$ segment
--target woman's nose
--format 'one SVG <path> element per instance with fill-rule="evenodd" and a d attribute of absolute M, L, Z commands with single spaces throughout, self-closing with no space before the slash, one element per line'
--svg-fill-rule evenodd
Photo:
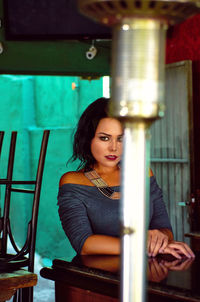
<path fill-rule="evenodd" d="M 110 150 L 112 151 L 116 151 L 117 149 L 117 141 L 113 139 L 110 144 Z"/>

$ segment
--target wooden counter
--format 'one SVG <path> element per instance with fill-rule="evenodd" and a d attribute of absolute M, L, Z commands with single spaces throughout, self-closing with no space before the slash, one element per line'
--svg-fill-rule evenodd
<path fill-rule="evenodd" d="M 119 268 L 119 257 L 115 256 L 77 256 L 71 261 L 67 261 L 63 259 L 55 259 L 51 268 L 43 268 L 40 273 L 42 277 L 55 281 L 55 286 L 56 302 L 103 302 L 119 302 L 120 277 Z M 149 258 L 147 272 L 148 279 L 147 294 L 147 302 L 165 302 L 172 301 L 177 302 L 181 301 L 196 302 L 200 301 L 200 280 L 199 276 L 200 262 L 200 254 L 197 254 L 194 260 L 183 259 L 182 261 L 172 259 L 171 255 L 164 257 L 160 256 L 153 260 Z"/>

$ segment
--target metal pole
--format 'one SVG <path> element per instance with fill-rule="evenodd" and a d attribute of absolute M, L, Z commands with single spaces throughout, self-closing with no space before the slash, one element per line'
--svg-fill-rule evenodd
<path fill-rule="evenodd" d="M 148 217 L 148 194 L 147 194 L 149 186 L 148 168 L 149 164 L 146 159 L 149 158 L 149 147 L 148 130 L 144 124 L 145 123 L 125 124 L 125 145 L 123 163 L 123 184 L 122 209 L 121 207 L 123 231 L 122 240 L 122 246 L 123 252 L 121 258 L 121 301 L 144 301 L 146 294 L 144 289 L 145 287 L 146 263 L 145 251 L 146 245 L 146 233 Z"/>

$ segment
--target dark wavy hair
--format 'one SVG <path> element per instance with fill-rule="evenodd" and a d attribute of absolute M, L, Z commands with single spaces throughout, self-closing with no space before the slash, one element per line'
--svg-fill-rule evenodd
<path fill-rule="evenodd" d="M 109 116 L 108 111 L 108 106 L 109 98 L 99 98 L 88 106 L 81 116 L 77 126 L 77 129 L 74 136 L 73 150 L 73 154 L 71 160 L 74 161 L 79 158 L 80 164 L 77 170 L 84 168 L 84 171 L 87 171 L 91 169 L 96 161 L 95 160 L 91 152 L 91 142 L 95 135 L 96 129 L 100 120 L 104 118 Z"/>

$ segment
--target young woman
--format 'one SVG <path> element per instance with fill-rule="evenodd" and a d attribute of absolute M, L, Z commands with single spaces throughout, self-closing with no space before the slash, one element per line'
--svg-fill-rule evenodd
<path fill-rule="evenodd" d="M 120 254 L 120 216 L 119 211 L 120 189 L 120 162 L 122 154 L 123 134 L 123 129 L 121 123 L 116 119 L 108 116 L 108 107 L 109 99 L 100 98 L 88 106 L 80 118 L 74 139 L 73 154 L 72 160 L 80 159 L 80 164 L 78 171 L 65 173 L 61 178 L 58 198 L 59 214 L 63 228 L 73 247 L 78 254 L 86 255 L 93 254 L 106 254 L 116 255 Z M 149 227 L 147 237 L 147 252 L 149 257 L 153 257 L 160 253 L 168 253 L 180 259 L 182 254 L 188 258 L 195 257 L 189 246 L 184 243 L 175 241 L 173 239 L 172 229 L 164 203 L 161 190 L 158 186 L 151 170 L 150 172 L 150 208 Z M 134 197 L 133 192 L 133 202 L 137 202 Z"/>

